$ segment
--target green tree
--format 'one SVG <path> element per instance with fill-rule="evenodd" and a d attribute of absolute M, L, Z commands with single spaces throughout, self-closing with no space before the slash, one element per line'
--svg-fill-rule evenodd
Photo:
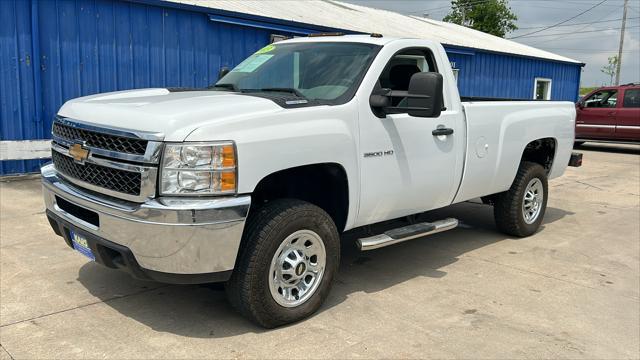
<path fill-rule="evenodd" d="M 602 72 L 610 77 L 610 85 L 612 85 L 618 63 L 618 56 L 616 55 L 617 56 L 608 57 L 608 64 L 604 66 L 601 68 L 601 72 Z"/>
<path fill-rule="evenodd" d="M 444 17 L 443 21 L 454 23 L 497 36 L 503 37 L 508 33 L 517 29 L 515 22 L 518 18 L 512 11 L 508 4 L 508 0 L 451 0 L 452 9 L 450 13 Z"/>

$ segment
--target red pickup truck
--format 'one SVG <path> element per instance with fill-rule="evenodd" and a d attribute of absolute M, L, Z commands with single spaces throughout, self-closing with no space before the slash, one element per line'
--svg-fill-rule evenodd
<path fill-rule="evenodd" d="M 593 91 L 581 99 L 576 105 L 576 132 L 575 137 L 577 146 L 587 141 L 640 142 L 640 84 L 636 83 L 617 86 L 603 87 Z"/>

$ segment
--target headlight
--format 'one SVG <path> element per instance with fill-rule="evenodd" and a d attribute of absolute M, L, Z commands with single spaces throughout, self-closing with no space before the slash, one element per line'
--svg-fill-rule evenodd
<path fill-rule="evenodd" d="M 236 179 L 237 171 L 235 144 L 231 142 L 210 144 L 166 144 L 163 156 L 161 175 L 161 183 L 160 194 L 165 195 L 213 195 L 235 193 L 237 183 Z"/>

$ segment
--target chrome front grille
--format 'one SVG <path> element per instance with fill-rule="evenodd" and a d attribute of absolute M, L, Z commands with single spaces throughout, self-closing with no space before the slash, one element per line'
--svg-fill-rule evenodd
<path fill-rule="evenodd" d="M 54 122 L 52 130 L 52 134 L 57 137 L 73 142 L 78 141 L 83 142 L 86 146 L 99 148 L 116 152 L 140 155 L 144 155 L 146 151 L 148 142 L 147 140 L 129 138 L 91 131 L 56 122 Z"/>
<path fill-rule="evenodd" d="M 79 186 L 96 192 L 130 201 L 142 202 L 155 196 L 159 160 L 162 147 L 163 134 L 100 127 L 67 118 L 57 117 L 54 122 L 52 129 L 52 159 L 57 172 L 65 179 Z M 80 150 L 80 155 L 74 152 Z"/>
<path fill-rule="evenodd" d="M 56 151 L 52 151 L 52 159 L 56 170 L 65 176 L 80 180 L 89 184 L 121 193 L 130 195 L 139 196 L 141 188 L 141 174 L 139 173 L 116 169 L 89 163 L 81 164 L 76 163 L 72 158 L 64 155 Z"/>

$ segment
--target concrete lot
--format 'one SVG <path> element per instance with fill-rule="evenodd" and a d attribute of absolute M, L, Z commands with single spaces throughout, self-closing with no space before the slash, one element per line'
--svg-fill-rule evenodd
<path fill-rule="evenodd" d="M 543 230 L 528 239 L 512 239 L 495 231 L 491 208 L 471 202 L 427 214 L 427 218 L 458 217 L 464 224 L 456 230 L 366 253 L 353 250 L 353 235 L 346 236 L 340 273 L 329 299 L 317 315 L 301 323 L 270 331 L 261 330 L 233 312 L 219 286 L 172 286 L 131 280 L 127 275 L 86 261 L 52 233 L 43 213 L 39 182 L 31 179 L 0 184 L 1 208 L 0 227 L 0 359 L 41 358 L 478 358 L 640 358 L 640 147 L 594 145 L 582 147 L 586 159 L 583 168 L 569 170 L 565 176 L 551 182 L 550 200 Z"/>

